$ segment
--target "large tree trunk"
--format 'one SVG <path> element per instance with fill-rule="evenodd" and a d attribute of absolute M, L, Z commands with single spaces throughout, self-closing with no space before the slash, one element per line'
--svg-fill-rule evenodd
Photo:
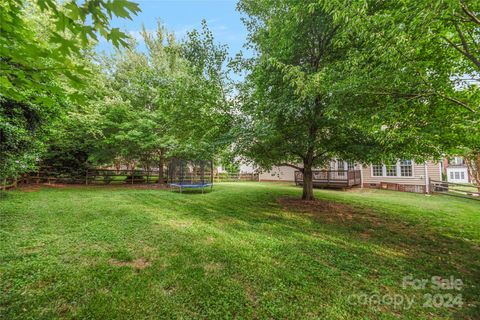
<path fill-rule="evenodd" d="M 159 153 L 159 179 L 158 183 L 161 184 L 165 183 L 164 182 L 164 162 L 165 164 L 164 154 L 163 150 L 160 150 Z"/>
<path fill-rule="evenodd" d="M 472 181 L 476 186 L 479 193 L 480 191 L 480 153 L 478 152 L 472 152 L 468 155 L 464 156 L 465 164 L 467 165 L 468 173 Z"/>
<path fill-rule="evenodd" d="M 304 164 L 303 175 L 303 189 L 302 200 L 312 200 L 314 199 L 313 188 L 313 179 L 312 168 L 311 164 Z"/>

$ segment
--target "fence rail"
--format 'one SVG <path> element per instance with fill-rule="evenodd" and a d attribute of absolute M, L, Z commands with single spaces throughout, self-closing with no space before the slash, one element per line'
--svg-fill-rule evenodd
<path fill-rule="evenodd" d="M 214 182 L 230 182 L 249 181 L 258 181 L 258 174 L 252 173 L 218 173 L 214 175 Z"/>
<path fill-rule="evenodd" d="M 167 184 L 168 170 L 164 171 L 162 177 L 159 177 L 159 169 L 146 170 L 142 169 L 127 170 L 103 169 L 93 168 L 83 171 L 71 171 L 67 168 L 58 168 L 46 167 L 39 170 L 22 176 L 17 179 L 2 179 L 3 183 L 0 186 L 0 190 L 6 190 L 11 188 L 15 188 L 17 184 L 44 183 L 52 184 L 56 183 L 67 184 L 83 184 L 87 185 L 106 184 L 148 184 L 159 183 L 160 178 Z M 215 182 L 258 181 L 258 174 L 249 174 L 241 173 L 237 174 L 225 173 L 214 173 L 213 178 L 214 183 Z M 195 181 L 198 177 L 193 176 L 186 176 L 187 180 Z"/>
<path fill-rule="evenodd" d="M 468 198 L 480 201 L 480 190 L 476 186 L 469 184 L 464 184 L 448 182 L 444 181 L 430 180 L 430 189 L 431 193 L 448 195 L 453 196 L 459 197 Z"/>
<path fill-rule="evenodd" d="M 0 177 L 0 183 L 1 181 L 0 187 L 0 191 L 3 190 L 7 190 L 12 188 L 16 188 L 18 183 L 18 180 L 16 179 L 1 179 Z"/>
<path fill-rule="evenodd" d="M 76 184 L 113 184 L 158 183 L 160 179 L 163 179 L 166 183 L 167 175 L 165 170 L 161 178 L 159 177 L 159 169 L 148 170 L 140 169 L 129 170 L 101 169 L 94 168 L 83 171 L 70 172 L 63 170 L 40 170 L 37 172 L 24 176 L 25 183 L 53 183 Z"/>

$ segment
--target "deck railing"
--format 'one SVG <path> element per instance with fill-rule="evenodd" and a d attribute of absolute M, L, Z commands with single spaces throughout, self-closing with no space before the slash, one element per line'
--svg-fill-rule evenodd
<path fill-rule="evenodd" d="M 312 175 L 313 185 L 317 187 L 337 187 L 341 188 L 346 187 L 350 187 L 361 184 L 361 177 L 360 170 L 313 170 Z M 300 171 L 295 171 L 295 183 L 298 185 L 303 183 L 303 173 Z"/>

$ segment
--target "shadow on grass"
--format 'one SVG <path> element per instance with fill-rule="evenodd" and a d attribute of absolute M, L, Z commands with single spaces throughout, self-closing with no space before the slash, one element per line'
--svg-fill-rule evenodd
<path fill-rule="evenodd" d="M 64 214 L 66 204 L 52 202 L 48 214 L 23 221 L 27 225 L 37 218 L 52 227 L 32 231 L 37 238 L 49 232 L 58 235 L 56 242 L 48 242 L 48 249 L 31 258 L 40 260 L 35 264 L 31 263 L 13 247 L 8 258 L 5 278 L 18 279 L 13 285 L 14 290 L 2 306 L 11 316 L 23 308 L 41 310 L 52 301 L 61 302 L 50 311 L 57 316 L 63 308 L 69 316 L 121 317 L 150 316 L 205 318 L 229 317 L 262 318 L 304 318 L 311 317 L 336 318 L 374 318 L 387 315 L 413 319 L 439 317 L 473 318 L 478 313 L 479 249 L 470 242 L 447 237 L 424 225 L 385 216 L 373 209 L 363 210 L 344 205 L 325 203 L 309 208 L 299 208 L 296 202 L 278 202 L 279 197 L 295 195 L 297 190 L 240 187 L 231 190 L 224 188 L 200 197 L 162 191 L 132 190 L 101 194 L 95 190 L 83 192 L 71 201 L 70 217 Z M 415 278 L 428 278 L 435 275 L 459 277 L 466 284 L 462 292 L 466 304 L 463 309 L 423 309 L 420 303 L 407 310 L 395 310 L 390 305 L 376 309 L 369 306 L 352 306 L 347 303 L 349 294 L 397 293 L 418 296 L 428 291 L 414 292 L 401 289 L 401 279 L 410 273 Z M 25 290 L 18 278 L 32 273 L 36 282 L 47 281 L 43 289 L 35 292 L 37 300 L 25 298 Z M 141 261 L 149 266 L 141 269 L 131 267 L 122 260 Z M 63 192 L 58 192 L 56 201 L 65 200 Z"/>
<path fill-rule="evenodd" d="M 363 210 L 347 206 L 324 208 L 318 211 L 306 212 L 293 207 L 285 207 L 275 201 L 278 195 L 267 192 L 259 194 L 255 189 L 255 194 L 247 192 L 237 197 L 207 197 L 200 200 L 172 198 L 162 207 L 177 212 L 176 217 L 195 222 L 174 228 L 177 239 L 184 238 L 186 243 L 193 240 L 192 231 L 196 225 L 203 226 L 204 237 L 213 236 L 230 240 L 228 247 L 221 247 L 208 243 L 203 249 L 214 255 L 229 257 L 238 257 L 239 261 L 228 261 L 233 264 L 252 259 L 257 267 L 249 271 L 256 275 L 255 283 L 261 282 L 260 264 L 270 264 L 269 274 L 264 276 L 264 287 L 276 277 L 287 280 L 294 271 L 299 291 L 302 283 L 312 282 L 318 285 L 325 283 L 335 289 L 325 290 L 327 300 L 342 299 L 346 289 L 357 292 L 362 287 L 364 292 L 403 292 L 401 285 L 403 277 L 409 275 L 419 279 L 435 276 L 460 278 L 465 284 L 462 294 L 468 307 L 458 313 L 466 317 L 478 311 L 476 288 L 479 284 L 479 248 L 471 242 L 448 237 L 424 225 L 384 216 L 374 210 Z M 432 311 L 440 315 L 449 314 L 456 311 L 441 309 Z M 147 196 L 139 200 L 149 205 L 156 202 Z M 192 243 L 190 249 L 196 252 L 197 243 Z M 411 314 L 427 311 L 416 308 Z M 296 284 L 289 282 L 290 290 Z M 412 292 L 417 295 L 424 292 Z M 242 275 L 245 271 L 237 270 Z"/>

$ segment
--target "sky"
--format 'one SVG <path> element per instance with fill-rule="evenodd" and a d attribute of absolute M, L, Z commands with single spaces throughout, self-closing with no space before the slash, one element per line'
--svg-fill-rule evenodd
<path fill-rule="evenodd" d="M 188 31 L 194 28 L 200 29 L 202 19 L 206 20 L 209 27 L 213 33 L 216 42 L 227 45 L 229 49 L 229 55 L 232 57 L 241 50 L 248 55 L 248 50 L 243 49 L 247 33 L 245 28 L 240 19 L 241 17 L 240 13 L 236 11 L 236 0 L 132 0 L 138 3 L 142 11 L 131 20 L 125 19 L 114 19 L 111 24 L 114 27 L 118 27 L 124 31 L 134 36 L 137 40 L 141 40 L 140 31 L 143 25 L 149 30 L 155 30 L 159 18 L 170 32 L 174 32 L 178 39 L 184 37 Z M 98 46 L 97 51 L 111 52 L 113 49 L 112 45 L 105 41 L 101 41 Z M 142 46 L 140 42 L 139 48 L 142 50 Z"/>

